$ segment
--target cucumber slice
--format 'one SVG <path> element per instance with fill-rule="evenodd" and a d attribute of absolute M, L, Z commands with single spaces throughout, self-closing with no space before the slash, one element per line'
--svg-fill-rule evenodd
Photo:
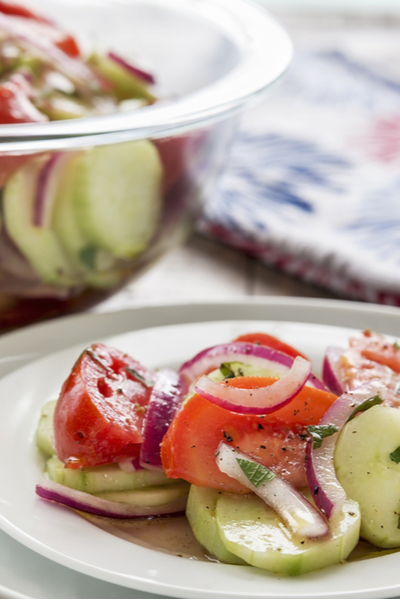
<path fill-rule="evenodd" d="M 38 178 L 41 169 L 50 156 L 47 155 L 33 158 L 26 163 L 9 179 L 4 189 L 3 200 L 5 225 L 8 233 L 14 242 L 27 259 L 42 280 L 48 283 L 70 287 L 82 283 L 79 273 L 77 273 L 54 232 L 50 226 L 36 227 L 33 223 L 34 202 Z"/>
<path fill-rule="evenodd" d="M 251 565 L 285 575 L 297 575 L 339 563 L 346 558 L 358 542 L 360 525 L 360 513 L 357 503 L 351 500 L 346 501 L 342 513 L 330 523 L 331 533 L 325 540 L 307 540 L 296 536 L 284 525 L 275 512 L 256 496 L 235 496 L 221 495 L 217 502 L 216 518 L 222 542 L 229 551 L 239 556 Z"/>
<path fill-rule="evenodd" d="M 241 376 L 261 376 L 274 377 L 281 378 L 281 374 L 276 373 L 272 370 L 257 366 L 249 365 L 239 362 L 231 362 L 227 363 L 234 373 L 234 377 Z M 207 375 L 214 381 L 219 382 L 223 381 L 225 377 L 220 368 L 218 368 Z"/>
<path fill-rule="evenodd" d="M 55 400 L 46 403 L 42 408 L 37 430 L 36 435 L 37 447 L 47 456 L 53 456 L 55 453 L 53 445 L 53 417 L 55 408 L 57 401 Z"/>
<path fill-rule="evenodd" d="M 65 176 L 71 178 L 71 186 L 67 192 L 72 199 L 77 220 L 88 246 L 103 249 L 120 258 L 132 258 L 144 250 L 156 231 L 161 215 L 162 202 L 161 193 L 162 165 L 156 147 L 148 140 L 142 140 L 112 145 L 95 147 L 76 158 Z"/>
<path fill-rule="evenodd" d="M 63 120 L 68 119 L 81 118 L 90 116 L 90 110 L 84 103 L 76 99 L 57 92 L 53 91 L 51 96 L 45 98 L 38 103 L 37 107 L 40 111 L 48 116 L 50 120 Z"/>
<path fill-rule="evenodd" d="M 94 495 L 108 500 L 133 505 L 150 507 L 155 506 L 160 506 L 172 502 L 180 497 L 187 496 L 190 486 L 187 482 L 181 481 L 180 483 L 156 487 L 149 487 L 137 490 L 130 490 L 118 492 L 107 492 Z"/>
<path fill-rule="evenodd" d="M 191 485 L 186 510 L 186 515 L 194 535 L 199 543 L 205 548 L 208 553 L 224 563 L 237 564 L 245 564 L 243 560 L 226 549 L 220 537 L 215 516 L 217 501 L 221 494 L 218 490 Z"/>
<path fill-rule="evenodd" d="M 111 464 L 88 468 L 78 469 L 69 469 L 65 468 L 63 463 L 56 457 L 52 457 L 47 462 L 47 473 L 50 479 L 71 488 L 93 494 L 98 494 L 106 492 L 119 492 L 153 486 L 172 484 L 177 480 L 168 479 L 164 472 L 142 470 L 132 473 L 128 473 L 121 470 L 117 464 Z"/>
<path fill-rule="evenodd" d="M 400 464 L 389 457 L 400 445 L 400 409 L 380 405 L 372 408 L 358 416 L 344 427 L 336 444 L 335 459 L 336 474 L 347 495 L 359 503 L 362 517 L 361 528 L 361 537 L 381 548 L 400 547 Z"/>
<path fill-rule="evenodd" d="M 114 93 L 119 101 L 135 98 L 143 98 L 152 103 L 157 99 L 149 91 L 143 82 L 114 61 L 105 56 L 95 53 L 88 58 L 88 63 L 96 71 L 112 84 Z"/>
<path fill-rule="evenodd" d="M 83 152 L 71 154 L 64 170 L 61 174 L 53 212 L 52 225 L 74 268 L 83 274 L 86 283 L 93 287 L 113 287 L 119 283 L 125 275 L 117 260 L 110 252 L 99 249 L 92 245 L 84 235 L 79 225 L 77 213 L 74 204 L 74 172 L 81 159 Z"/>

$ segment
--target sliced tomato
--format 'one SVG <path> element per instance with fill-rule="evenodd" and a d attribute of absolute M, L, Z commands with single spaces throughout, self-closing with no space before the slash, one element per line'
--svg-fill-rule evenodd
<path fill-rule="evenodd" d="M 72 57 L 76 57 L 80 56 L 80 51 L 76 41 L 71 35 L 65 32 L 50 20 L 37 13 L 34 12 L 21 5 L 0 0 L 0 12 L 12 17 L 31 20 L 31 31 L 46 38 L 57 46 L 67 54 Z"/>
<path fill-rule="evenodd" d="M 182 178 L 187 174 L 188 166 L 188 147 L 192 141 L 189 135 L 182 135 L 156 140 L 154 142 L 159 153 L 164 170 L 163 191 L 166 193 Z"/>
<path fill-rule="evenodd" d="M 7 124 L 46 121 L 47 117 L 38 111 L 29 99 L 27 94 L 23 87 L 14 81 L 10 81 L 0 85 L 0 124 Z M 0 188 L 4 186 L 10 176 L 31 157 L 28 155 L 0 155 Z"/>
<path fill-rule="evenodd" d="M 151 391 L 150 382 L 154 379 L 154 375 L 134 359 L 118 350 L 101 344 L 94 344 L 83 352 L 63 386 L 56 406 L 54 418 L 54 443 L 57 456 L 68 468 L 74 468 L 100 465 L 139 455 L 140 445 L 143 440 L 142 432 L 145 408 L 149 401 Z"/>
<path fill-rule="evenodd" d="M 295 348 L 283 342 L 277 338 L 269 334 L 263 333 L 248 333 L 238 337 L 233 341 L 240 341 L 253 343 L 262 345 L 285 353 L 293 357 L 300 356 L 308 360 L 310 359 L 304 354 Z"/>
<path fill-rule="evenodd" d="M 361 355 L 369 360 L 389 367 L 397 373 L 400 373 L 400 348 L 399 344 L 391 342 L 384 337 L 369 330 L 363 332 L 362 337 L 356 338 L 353 343 L 353 346 L 359 349 Z"/>
<path fill-rule="evenodd" d="M 10 3 L 3 0 L 0 0 L 0 12 L 10 15 L 16 16 L 20 16 L 26 18 L 33 19 L 45 22 L 48 20 L 35 13 L 23 6 L 15 3 L 14 2 Z"/>
<path fill-rule="evenodd" d="M 306 425 L 319 423 L 322 416 L 336 399 L 334 394 L 313 388 L 307 386 L 286 406 L 265 417 L 243 415 L 231 412 L 215 405 L 196 394 L 189 399 L 174 419 L 162 443 L 162 462 L 167 475 L 172 478 L 182 478 L 196 485 L 214 488 L 237 493 L 245 493 L 246 489 L 231 478 L 220 472 L 216 464 L 215 455 L 220 441 L 226 441 L 253 457 L 298 487 L 306 485 L 305 461 L 306 443 Z M 259 387 L 272 384 L 277 379 L 270 377 L 238 377 L 228 380 L 228 384 L 237 387 Z"/>
<path fill-rule="evenodd" d="M 4 186 L 11 175 L 20 167 L 31 158 L 31 155 L 22 155 L 18 156 L 8 155 L 0 155 L 0 188 Z"/>
<path fill-rule="evenodd" d="M 9 124 L 48 121 L 47 117 L 36 108 L 29 99 L 26 90 L 20 85 L 13 81 L 9 81 L 0 85 L 0 124 Z"/>

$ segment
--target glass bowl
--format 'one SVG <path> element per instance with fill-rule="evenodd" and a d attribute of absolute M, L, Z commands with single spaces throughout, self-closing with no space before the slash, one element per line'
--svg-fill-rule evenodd
<path fill-rule="evenodd" d="M 41 320 L 89 308 L 117 291 L 188 235 L 223 163 L 238 113 L 265 94 L 282 76 L 291 61 L 292 46 L 287 34 L 267 12 L 243 0 L 37 0 L 28 2 L 30 8 L 51 19 L 76 38 L 83 53 L 112 51 L 142 64 L 155 76 L 157 101 L 150 105 L 97 116 L 44 122 L 0 125 L 1 232 L 0 237 L 0 332 Z M 52 178 L 38 209 L 38 187 L 46 172 L 45 165 L 52 165 Z"/>

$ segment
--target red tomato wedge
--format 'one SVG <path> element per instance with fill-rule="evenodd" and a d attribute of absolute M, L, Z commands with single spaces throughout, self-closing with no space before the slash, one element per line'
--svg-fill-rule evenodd
<path fill-rule="evenodd" d="M 13 81 L 9 81 L 0 85 L 0 124 L 7 124 L 22 123 L 48 121 L 47 117 L 43 114 L 31 103 L 25 90 L 18 84 Z"/>
<path fill-rule="evenodd" d="M 43 17 L 42 17 L 21 5 L 17 4 L 13 2 L 12 3 L 4 1 L 5 0 L 0 0 L 0 12 L 10 15 L 16 16 L 20 16 L 26 18 L 38 20 L 44 22 L 49 22 Z"/>
<path fill-rule="evenodd" d="M 149 401 L 154 375 L 131 357 L 116 349 L 100 344 L 93 344 L 82 353 L 63 386 L 56 406 L 54 418 L 54 443 L 57 456 L 68 468 L 75 468 L 100 465 L 139 455 L 140 445 L 143 440 L 142 432 L 145 408 Z"/>
<path fill-rule="evenodd" d="M 0 124 L 7 124 L 34 122 L 46 121 L 47 117 L 38 111 L 29 99 L 25 90 L 13 80 L 0 85 Z M 11 175 L 30 158 L 30 155 L 0 155 L 0 187 L 3 187 Z"/>
<path fill-rule="evenodd" d="M 227 441 L 273 470 L 295 486 L 300 487 L 306 485 L 305 463 L 306 441 L 306 425 L 317 424 L 330 406 L 338 398 L 334 394 L 310 387 L 304 387 L 298 395 L 286 406 L 265 417 L 240 415 L 219 407 L 196 394 L 186 402 L 173 421 L 162 443 L 162 462 L 167 475 L 172 478 L 182 478 L 196 485 L 214 488 L 236 493 L 246 493 L 246 489 L 237 482 L 219 471 L 215 461 L 215 455 L 220 441 Z M 270 385 L 277 380 L 271 377 L 239 377 L 227 380 L 231 386 L 247 388 Z"/>
<path fill-rule="evenodd" d="M 358 348 L 362 356 L 370 360 L 389 367 L 397 373 L 400 373 L 400 346 L 396 343 L 394 344 L 381 335 L 380 335 L 367 330 L 363 332 L 363 337 L 358 337 L 353 346 Z"/>
<path fill-rule="evenodd" d="M 81 54 L 79 48 L 74 38 L 69 34 L 65 32 L 48 19 L 18 4 L 8 2 L 0 0 L 0 13 L 19 19 L 28 19 L 32 21 L 31 26 L 32 31 L 35 31 L 37 35 L 42 35 L 71 57 L 77 57 Z"/>
<path fill-rule="evenodd" d="M 249 333 L 237 337 L 234 341 L 240 341 L 253 343 L 263 345 L 285 353 L 288 355 L 293 357 L 300 356 L 308 360 L 310 359 L 306 355 L 299 351 L 295 348 L 283 342 L 277 338 L 271 335 L 264 333 Z"/>
<path fill-rule="evenodd" d="M 31 158 L 31 155 L 22 155 L 18 156 L 8 155 L 0 155 L 0 188 L 4 186 L 11 175 L 20 167 Z"/>

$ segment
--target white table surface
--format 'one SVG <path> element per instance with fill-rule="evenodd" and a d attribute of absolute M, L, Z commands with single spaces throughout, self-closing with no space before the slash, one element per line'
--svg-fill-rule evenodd
<path fill-rule="evenodd" d="M 314 287 L 263 265 L 259 262 L 230 247 L 195 234 L 185 245 L 172 251 L 148 272 L 114 297 L 104 302 L 93 310 L 99 312 L 122 309 L 154 302 L 167 302 L 206 301 L 240 298 L 244 296 L 291 296 L 325 298 L 339 298 L 327 290 Z"/>

